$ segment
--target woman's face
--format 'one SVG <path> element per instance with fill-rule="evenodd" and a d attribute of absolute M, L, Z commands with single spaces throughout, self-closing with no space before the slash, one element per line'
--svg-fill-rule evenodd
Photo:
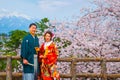
<path fill-rule="evenodd" d="M 45 37 L 45 41 L 47 42 L 51 41 L 51 37 L 50 34 L 46 33 L 47 34 L 43 37 Z"/>

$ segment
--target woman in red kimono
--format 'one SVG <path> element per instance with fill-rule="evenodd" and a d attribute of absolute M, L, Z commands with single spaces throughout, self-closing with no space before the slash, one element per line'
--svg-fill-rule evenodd
<path fill-rule="evenodd" d="M 53 34 L 49 31 L 48 31 L 44 34 L 44 38 L 45 42 L 41 45 L 40 50 L 38 55 L 39 59 L 39 63 L 41 63 L 40 70 L 40 76 L 39 77 L 43 79 L 41 80 L 60 80 L 60 77 L 58 72 L 57 69 L 56 61 L 57 61 L 58 52 L 57 48 L 55 44 L 52 40 L 52 38 Z M 38 80 L 40 80 L 39 78 Z"/>

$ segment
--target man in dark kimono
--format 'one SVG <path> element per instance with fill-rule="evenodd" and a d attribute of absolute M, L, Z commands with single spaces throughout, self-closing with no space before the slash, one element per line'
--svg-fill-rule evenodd
<path fill-rule="evenodd" d="M 29 25 L 29 34 L 26 36 L 24 38 L 22 42 L 21 49 L 21 55 L 23 66 L 23 80 L 34 80 L 34 65 L 33 67 L 34 63 L 34 54 L 36 54 L 35 47 L 39 47 L 39 40 L 37 36 L 35 34 L 37 28 L 36 24 L 33 23 Z"/>

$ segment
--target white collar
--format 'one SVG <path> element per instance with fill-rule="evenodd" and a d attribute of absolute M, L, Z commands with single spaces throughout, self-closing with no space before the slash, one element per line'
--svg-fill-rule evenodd
<path fill-rule="evenodd" d="M 45 42 L 44 47 L 46 50 L 46 47 L 50 45 L 53 41 L 48 41 L 50 42 Z"/>

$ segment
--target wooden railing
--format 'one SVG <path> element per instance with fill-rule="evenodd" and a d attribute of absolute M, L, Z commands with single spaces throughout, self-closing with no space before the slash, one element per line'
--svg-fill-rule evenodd
<path fill-rule="evenodd" d="M 83 77 L 93 77 L 91 78 L 97 77 L 102 79 L 100 80 L 107 80 L 109 78 L 120 78 L 120 73 L 116 74 L 108 74 L 106 73 L 107 71 L 106 63 L 109 62 L 120 62 L 120 58 L 111 58 L 107 59 L 103 58 L 60 58 L 59 57 L 58 62 L 71 62 L 71 69 L 69 74 L 60 74 L 60 77 L 63 78 L 71 78 L 71 80 L 76 80 L 76 78 Z M 101 64 L 101 73 L 98 74 L 94 73 L 76 73 L 76 67 L 75 69 L 76 65 L 77 62 L 100 62 Z M 11 62 L 13 59 L 18 60 L 20 60 L 20 57 L 18 56 L 0 56 L 0 60 L 7 59 L 6 72 L 0 72 L 0 77 L 5 77 L 6 75 L 6 80 L 12 80 L 13 75 L 15 77 L 22 77 L 22 73 L 12 73 L 12 69 Z"/>

